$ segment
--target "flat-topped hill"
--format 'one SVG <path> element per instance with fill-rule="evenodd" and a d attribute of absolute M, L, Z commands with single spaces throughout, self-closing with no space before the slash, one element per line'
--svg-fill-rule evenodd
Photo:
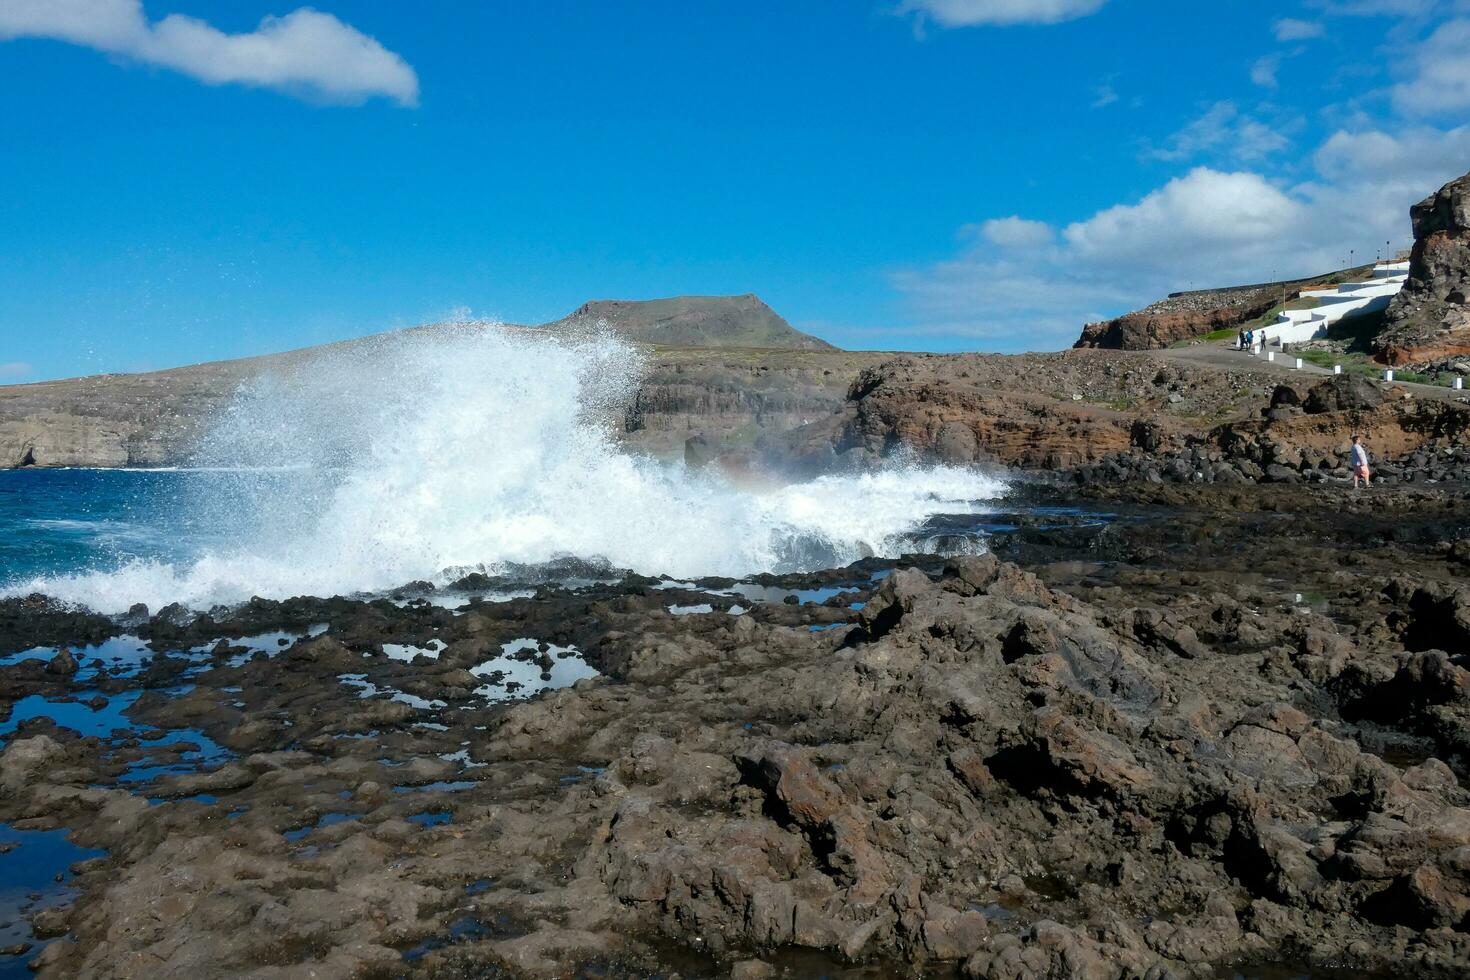
<path fill-rule="evenodd" d="M 754 295 L 727 297 L 684 297 L 646 301 L 601 301 L 586 303 L 572 315 L 541 327 L 511 327 L 529 334 L 550 336 L 596 327 L 599 321 L 636 343 L 656 345 L 642 387 L 625 423 L 624 439 L 642 450 L 666 455 L 681 452 L 685 438 L 697 430 L 721 446 L 748 442 L 766 427 L 790 428 L 831 412 L 841 405 L 849 379 L 884 355 L 845 352 L 796 330 Z M 0 469 L 27 466 L 153 466 L 185 464 L 211 421 L 242 384 L 261 376 L 312 370 L 323 358 L 376 342 L 382 334 L 284 353 L 193 365 L 146 373 L 104 375 L 0 387 Z M 414 330 L 434 332 L 454 325 L 428 325 Z"/>
<path fill-rule="evenodd" d="M 834 350 L 833 345 L 797 330 L 753 293 L 736 296 L 686 296 L 642 301 L 602 300 L 588 302 L 563 319 L 547 324 L 542 328 L 559 331 L 589 328 L 603 322 L 614 331 L 635 341 L 675 347 L 754 348 L 802 350 Z"/>

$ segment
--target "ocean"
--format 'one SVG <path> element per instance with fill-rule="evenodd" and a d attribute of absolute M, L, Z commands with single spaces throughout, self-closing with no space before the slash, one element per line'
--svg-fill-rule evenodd
<path fill-rule="evenodd" d="M 1008 488 L 1002 479 L 969 469 L 896 463 L 883 469 L 749 488 L 719 476 L 630 454 L 615 439 L 621 413 L 644 367 L 636 348 L 606 334 L 558 343 L 496 330 L 470 329 L 461 332 L 399 333 L 323 358 L 293 375 L 264 378 L 241 389 L 201 443 L 195 467 L 168 471 L 28 470 L 0 472 L 0 596 L 40 592 L 110 614 L 141 602 L 155 610 L 174 601 L 199 609 L 261 597 L 379 593 L 413 581 L 447 582 L 470 572 L 577 557 L 653 576 L 743 576 L 840 567 L 858 559 L 921 550 L 929 521 L 942 515 L 983 515 Z"/>

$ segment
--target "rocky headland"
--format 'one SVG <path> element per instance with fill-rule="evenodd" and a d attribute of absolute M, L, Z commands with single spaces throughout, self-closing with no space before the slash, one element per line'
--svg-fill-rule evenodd
<path fill-rule="evenodd" d="M 92 855 L 65 872 L 69 897 L 32 913 L 33 956 L 39 976 L 861 977 L 896 976 L 1150 978 L 1272 975 L 1460 977 L 1470 965 L 1470 586 L 1470 497 L 1459 483 L 1351 495 L 1330 487 L 1182 486 L 1165 502 L 1146 481 L 1070 490 L 1033 485 L 983 558 L 876 560 L 816 575 L 676 583 L 602 571 L 604 583 L 571 590 L 535 578 L 467 579 L 443 596 L 423 584 L 383 599 L 297 599 L 194 614 L 175 608 L 105 619 L 35 598 L 0 602 L 0 650 L 0 696 L 0 821 L 17 833 L 66 832 Z M 55 721 L 25 710 L 34 698 L 76 703 L 82 719 Z M 1060 505 L 1081 510 L 1081 518 L 1034 518 Z"/>
<path fill-rule="evenodd" d="M 369 596 L 302 597 L 201 610 L 172 606 L 105 617 L 37 595 L 0 602 L 0 849 L 41 847 L 20 920 L 0 922 L 0 968 L 26 961 L 41 977 L 926 977 L 1154 980 L 1221 977 L 1458 978 L 1470 972 L 1470 412 L 1464 393 L 1159 351 L 1092 349 L 1025 355 L 896 355 L 838 351 L 807 341 L 752 297 L 592 304 L 546 331 L 572 334 L 602 320 L 642 345 L 649 368 L 614 426 L 629 447 L 771 481 L 911 460 L 1004 470 L 1014 489 L 986 518 L 984 548 L 941 523 L 913 539 L 914 554 L 799 575 L 677 581 L 571 560 Z M 9 467 L 183 463 L 236 388 L 262 376 L 315 370 L 321 350 L 188 369 L 0 388 L 0 462 Z M 1418 282 L 1436 304 L 1455 304 L 1456 192 L 1416 208 Z M 1373 491 L 1349 489 L 1345 453 L 1352 432 L 1364 434 L 1379 478 Z M 1442 309 L 1421 350 L 1447 351 Z M 1209 309 L 1250 309 L 1248 290 Z"/>
<path fill-rule="evenodd" d="M 1138 353 L 1073 352 L 1055 355 L 985 356 L 905 356 L 862 371 L 839 411 L 801 428 L 762 439 L 756 450 L 731 452 L 731 466 L 763 465 L 776 472 L 801 474 L 872 467 L 899 451 L 930 461 L 1030 471 L 1048 479 L 1215 483 L 1346 481 L 1350 436 L 1364 434 L 1385 479 L 1428 480 L 1464 478 L 1460 469 L 1470 437 L 1470 399 L 1349 375 L 1321 376 L 1196 366 Z"/>
<path fill-rule="evenodd" d="M 1408 281 L 1387 311 L 1384 328 L 1373 341 L 1374 350 L 1389 364 L 1433 368 L 1446 361 L 1470 361 L 1470 243 L 1470 173 L 1448 184 L 1410 210 L 1415 240 Z"/>

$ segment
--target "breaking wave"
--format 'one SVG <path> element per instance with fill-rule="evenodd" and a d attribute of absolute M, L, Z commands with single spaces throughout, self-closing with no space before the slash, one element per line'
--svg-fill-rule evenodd
<path fill-rule="evenodd" d="M 195 463 L 200 471 L 249 471 L 250 479 L 209 481 L 209 491 L 183 501 L 192 525 L 211 528 L 210 546 L 184 560 L 135 560 L 120 568 L 35 579 L 9 591 L 39 591 L 108 612 L 178 601 L 196 608 L 248 599 L 383 591 L 416 580 L 444 581 L 451 573 L 572 556 L 600 559 L 650 575 L 742 575 L 832 567 L 872 554 L 893 556 L 912 546 L 914 533 L 934 514 L 976 512 L 1006 488 L 996 479 L 966 469 L 904 467 L 858 475 L 831 475 L 761 493 L 629 453 L 612 436 L 644 367 L 638 352 L 607 334 L 562 340 L 489 324 L 465 323 L 398 333 L 338 347 L 242 388 Z"/>

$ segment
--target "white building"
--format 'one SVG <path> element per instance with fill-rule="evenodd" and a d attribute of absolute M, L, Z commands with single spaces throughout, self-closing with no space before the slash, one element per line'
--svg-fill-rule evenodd
<path fill-rule="evenodd" d="M 1407 281 L 1409 262 L 1376 264 L 1371 278 L 1367 281 L 1343 283 L 1332 289 L 1302 291 L 1301 297 L 1317 299 L 1318 303 L 1310 308 L 1284 310 L 1275 322 L 1255 331 L 1256 345 L 1281 345 L 1301 342 L 1325 336 L 1332 325 L 1345 318 L 1383 311 Z"/>

